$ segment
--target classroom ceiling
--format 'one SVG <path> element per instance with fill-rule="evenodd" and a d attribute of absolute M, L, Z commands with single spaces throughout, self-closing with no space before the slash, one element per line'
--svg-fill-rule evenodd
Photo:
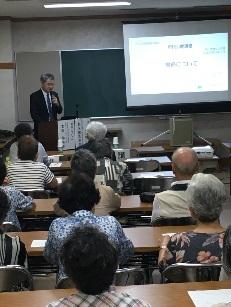
<path fill-rule="evenodd" d="M 93 9 L 80 8 L 64 9 L 44 9 L 43 4 L 57 3 L 86 2 L 93 2 L 97 0 L 49 0 L 0 0 L 0 19 L 11 18 L 48 18 L 72 16 L 86 16 L 119 15 L 142 14 L 154 13 L 156 9 L 158 12 L 159 10 L 183 8 L 197 8 L 204 7 L 211 8 L 214 6 L 230 6 L 226 8 L 230 11 L 231 8 L 231 0 L 129 0 L 132 4 L 128 7 L 101 8 Z M 102 2 L 107 0 L 98 0 Z"/>

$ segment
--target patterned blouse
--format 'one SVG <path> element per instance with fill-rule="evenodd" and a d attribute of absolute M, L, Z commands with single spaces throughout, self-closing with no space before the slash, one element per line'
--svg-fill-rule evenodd
<path fill-rule="evenodd" d="M 141 300 L 133 298 L 129 294 L 125 293 L 109 292 L 105 292 L 101 294 L 97 295 L 88 295 L 80 292 L 78 293 L 65 298 L 63 298 L 55 302 L 50 303 L 47 307 L 76 307 L 74 306 L 95 307 L 151 307 L 151 305 L 143 302 Z"/>
<path fill-rule="evenodd" d="M 60 250 L 65 240 L 75 227 L 81 224 L 91 224 L 99 227 L 99 229 L 107 235 L 112 243 L 116 246 L 119 256 L 119 262 L 124 264 L 133 253 L 133 246 L 132 242 L 128 239 L 124 233 L 122 228 L 118 221 L 112 216 L 95 216 L 92 212 L 84 210 L 80 210 L 73 213 L 73 214 L 63 218 L 58 218 L 53 221 L 50 226 L 48 234 L 48 238 L 45 246 L 44 255 L 47 259 L 51 263 L 59 265 L 59 272 L 62 277 L 63 275 L 63 269 L 59 262 L 59 258 Z"/>
<path fill-rule="evenodd" d="M 10 208 L 4 221 L 11 222 L 20 229 L 21 229 L 19 221 L 16 212 L 16 210 L 26 211 L 31 209 L 33 204 L 32 205 L 33 200 L 30 196 L 26 196 L 19 191 L 14 188 L 15 187 L 5 186 L 1 186 L 0 188 L 7 194 L 10 204 Z"/>
<path fill-rule="evenodd" d="M 172 236 L 167 246 L 166 264 L 169 265 L 180 262 L 185 263 L 209 263 L 220 262 L 221 260 L 224 232 L 218 233 L 206 234 L 208 233 L 183 232 L 184 233 L 178 233 Z"/>

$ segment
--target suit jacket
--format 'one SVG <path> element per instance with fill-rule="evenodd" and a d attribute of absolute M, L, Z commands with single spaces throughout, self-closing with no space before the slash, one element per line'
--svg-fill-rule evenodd
<path fill-rule="evenodd" d="M 41 122 L 48 122 L 49 120 L 49 114 L 48 112 L 46 103 L 42 90 L 40 89 L 30 95 L 30 113 L 32 118 L 34 122 L 34 126 L 35 136 L 37 137 L 38 128 L 38 124 Z M 52 112 L 53 120 L 57 120 L 57 114 L 60 114 L 62 111 L 62 106 L 61 104 L 57 93 L 52 91 L 52 94 L 57 97 L 59 104 L 58 106 L 57 106 L 53 104 L 52 107 Z"/>

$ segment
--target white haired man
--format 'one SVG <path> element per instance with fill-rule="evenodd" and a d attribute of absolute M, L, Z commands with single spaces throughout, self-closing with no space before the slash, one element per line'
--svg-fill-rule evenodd
<path fill-rule="evenodd" d="M 182 147 L 177 149 L 174 153 L 172 157 L 172 170 L 175 175 L 176 181 L 172 183 L 171 187 L 169 190 L 161 192 L 156 194 L 153 205 L 152 218 L 152 224 L 159 218 L 174 218 L 191 217 L 187 201 L 185 192 L 188 186 L 188 184 L 193 175 L 198 171 L 198 159 L 196 153 L 190 148 L 186 147 Z"/>

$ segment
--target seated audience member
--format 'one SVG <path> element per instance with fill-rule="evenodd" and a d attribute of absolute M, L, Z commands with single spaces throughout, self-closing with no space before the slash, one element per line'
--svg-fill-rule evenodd
<path fill-rule="evenodd" d="M 221 269 L 220 280 L 224 280 L 231 279 L 231 225 L 226 229 L 223 242 L 223 247 L 222 258 L 223 268 Z"/>
<path fill-rule="evenodd" d="M 77 289 L 77 293 L 67 297 L 62 298 L 55 302 L 49 304 L 48 307 L 57 306 L 102 306 L 107 307 L 116 306 L 139 307 L 150 306 L 150 305 L 132 297 L 126 293 L 116 291 L 110 288 L 113 282 L 114 275 L 118 265 L 118 255 L 115 246 L 109 241 L 107 236 L 96 228 L 91 226 L 83 225 L 76 228 L 71 234 L 64 244 L 61 250 L 61 260 L 66 274 L 72 281 Z"/>
<path fill-rule="evenodd" d="M 116 181 L 116 185 L 115 190 L 121 194 L 132 194 L 133 181 L 132 178 L 131 173 L 130 173 L 126 164 L 122 162 L 112 161 L 112 155 L 113 151 L 110 144 L 106 140 L 103 140 L 99 141 L 92 141 L 90 147 L 89 145 L 89 150 L 94 154 L 98 162 L 99 161 L 103 161 L 105 169 L 104 177 L 105 179 L 105 183 L 106 185 L 110 184 L 110 181 Z"/>
<path fill-rule="evenodd" d="M 77 150 L 82 149 L 87 149 L 91 151 L 92 142 L 97 141 L 105 140 L 110 147 L 111 147 L 110 143 L 107 141 L 106 137 L 107 129 L 106 125 L 105 125 L 101 122 L 95 121 L 93 121 L 89 123 L 86 128 L 86 136 L 88 140 L 88 142 L 78 147 Z M 114 152 L 112 152 L 112 160 L 116 161 L 116 157 Z"/>
<path fill-rule="evenodd" d="M 190 213 L 188 205 L 186 198 L 186 191 L 189 182 L 191 178 L 198 170 L 198 159 L 196 153 L 191 148 L 185 147 L 181 147 L 175 151 L 172 157 L 172 170 L 176 177 L 176 181 L 172 183 L 171 188 L 168 190 L 155 194 L 153 205 L 152 216 L 152 222 L 159 218 L 175 218 L 190 217 Z"/>
<path fill-rule="evenodd" d="M 94 140 L 101 140 L 105 138 L 107 131 L 107 127 L 102 123 L 97 121 L 93 121 L 89 123 L 86 128 L 86 136 L 88 140 L 88 142 L 78 147 L 77 150 L 82 149 L 88 149 L 88 151 L 91 144 Z"/>
<path fill-rule="evenodd" d="M 119 195 L 110 187 L 95 181 L 96 188 L 99 189 L 100 195 L 100 200 L 95 209 L 94 213 L 97 215 L 108 215 L 114 211 L 118 210 L 121 205 L 121 200 Z M 96 164 L 96 160 L 93 154 L 89 150 L 79 149 L 73 156 L 71 162 L 71 166 L 72 172 L 79 173 L 84 173 L 94 180 L 95 178 L 97 166 Z"/>
<path fill-rule="evenodd" d="M 0 226 L 0 264 L 1 266 L 10 265 L 19 265 L 27 267 L 27 255 L 24 243 L 21 242 L 19 237 L 17 236 L 15 237 L 4 234 Z M 10 209 L 7 196 L 5 192 L 0 189 L 0 224 L 1 226 L 6 217 L 9 209 Z"/>
<path fill-rule="evenodd" d="M 4 185 L 3 184 L 5 178 L 7 173 L 5 164 L 3 160 L 0 160 L 0 189 L 4 191 L 6 194 L 8 198 L 9 202 L 9 208 L 5 221 L 10 222 L 14 225 L 18 227 L 20 230 L 20 224 L 17 216 L 16 211 L 17 210 L 25 211 L 30 210 L 33 208 L 33 201 L 31 197 L 27 196 L 26 196 L 19 191 L 12 187 Z"/>
<path fill-rule="evenodd" d="M 18 142 L 18 154 L 19 160 L 14 163 L 10 164 L 7 169 L 7 175 L 9 180 L 9 184 L 13 186 L 17 189 L 26 191 L 33 190 L 44 190 L 45 188 L 52 189 L 56 189 L 58 185 L 57 181 L 53 174 L 46 165 L 40 162 L 36 162 L 36 160 L 38 149 L 38 143 L 33 136 L 22 136 Z"/>
<path fill-rule="evenodd" d="M 189 205 L 189 207 L 192 217 L 197 221 L 197 225 L 193 231 L 174 234 L 170 239 L 169 235 L 165 237 L 161 245 L 162 248 L 159 254 L 159 262 L 160 266 L 173 264 L 177 262 L 200 263 L 212 263 L 221 261 L 221 256 L 223 243 L 224 231 L 223 227 L 219 224 L 219 218 L 223 205 L 227 198 L 225 188 L 222 182 L 214 176 L 210 174 L 206 174 L 198 173 L 193 176 L 187 189 L 186 194 Z"/>
<path fill-rule="evenodd" d="M 46 244 L 44 254 L 48 261 L 54 264 L 59 264 L 60 249 L 62 246 L 65 239 L 67 239 L 73 229 L 81 223 L 85 224 L 89 223 L 96 226 L 107 235 L 110 241 L 116 246 L 119 256 L 119 262 L 124 264 L 133 253 L 133 246 L 130 240 L 126 237 L 120 224 L 113 216 L 96 216 L 92 211 L 99 201 L 100 197 L 99 192 L 95 187 L 94 181 L 88 176 L 82 173 L 72 174 L 72 175 L 59 186 L 59 206 L 66 211 L 69 215 L 63 218 L 57 218 L 51 223 L 48 234 L 48 238 Z M 58 270 L 61 275 L 63 274 L 63 269 L 61 265 Z"/>
<path fill-rule="evenodd" d="M 10 148 L 10 161 L 13 162 L 17 161 L 18 159 L 18 142 L 19 138 L 25 135 L 33 135 L 33 131 L 30 125 L 26 123 L 21 123 L 17 125 L 14 130 L 16 138 L 16 142 L 13 143 Z M 38 162 L 42 162 L 47 161 L 48 157 L 46 152 L 43 146 L 39 141 L 38 143 L 38 151 L 37 160 Z"/>

